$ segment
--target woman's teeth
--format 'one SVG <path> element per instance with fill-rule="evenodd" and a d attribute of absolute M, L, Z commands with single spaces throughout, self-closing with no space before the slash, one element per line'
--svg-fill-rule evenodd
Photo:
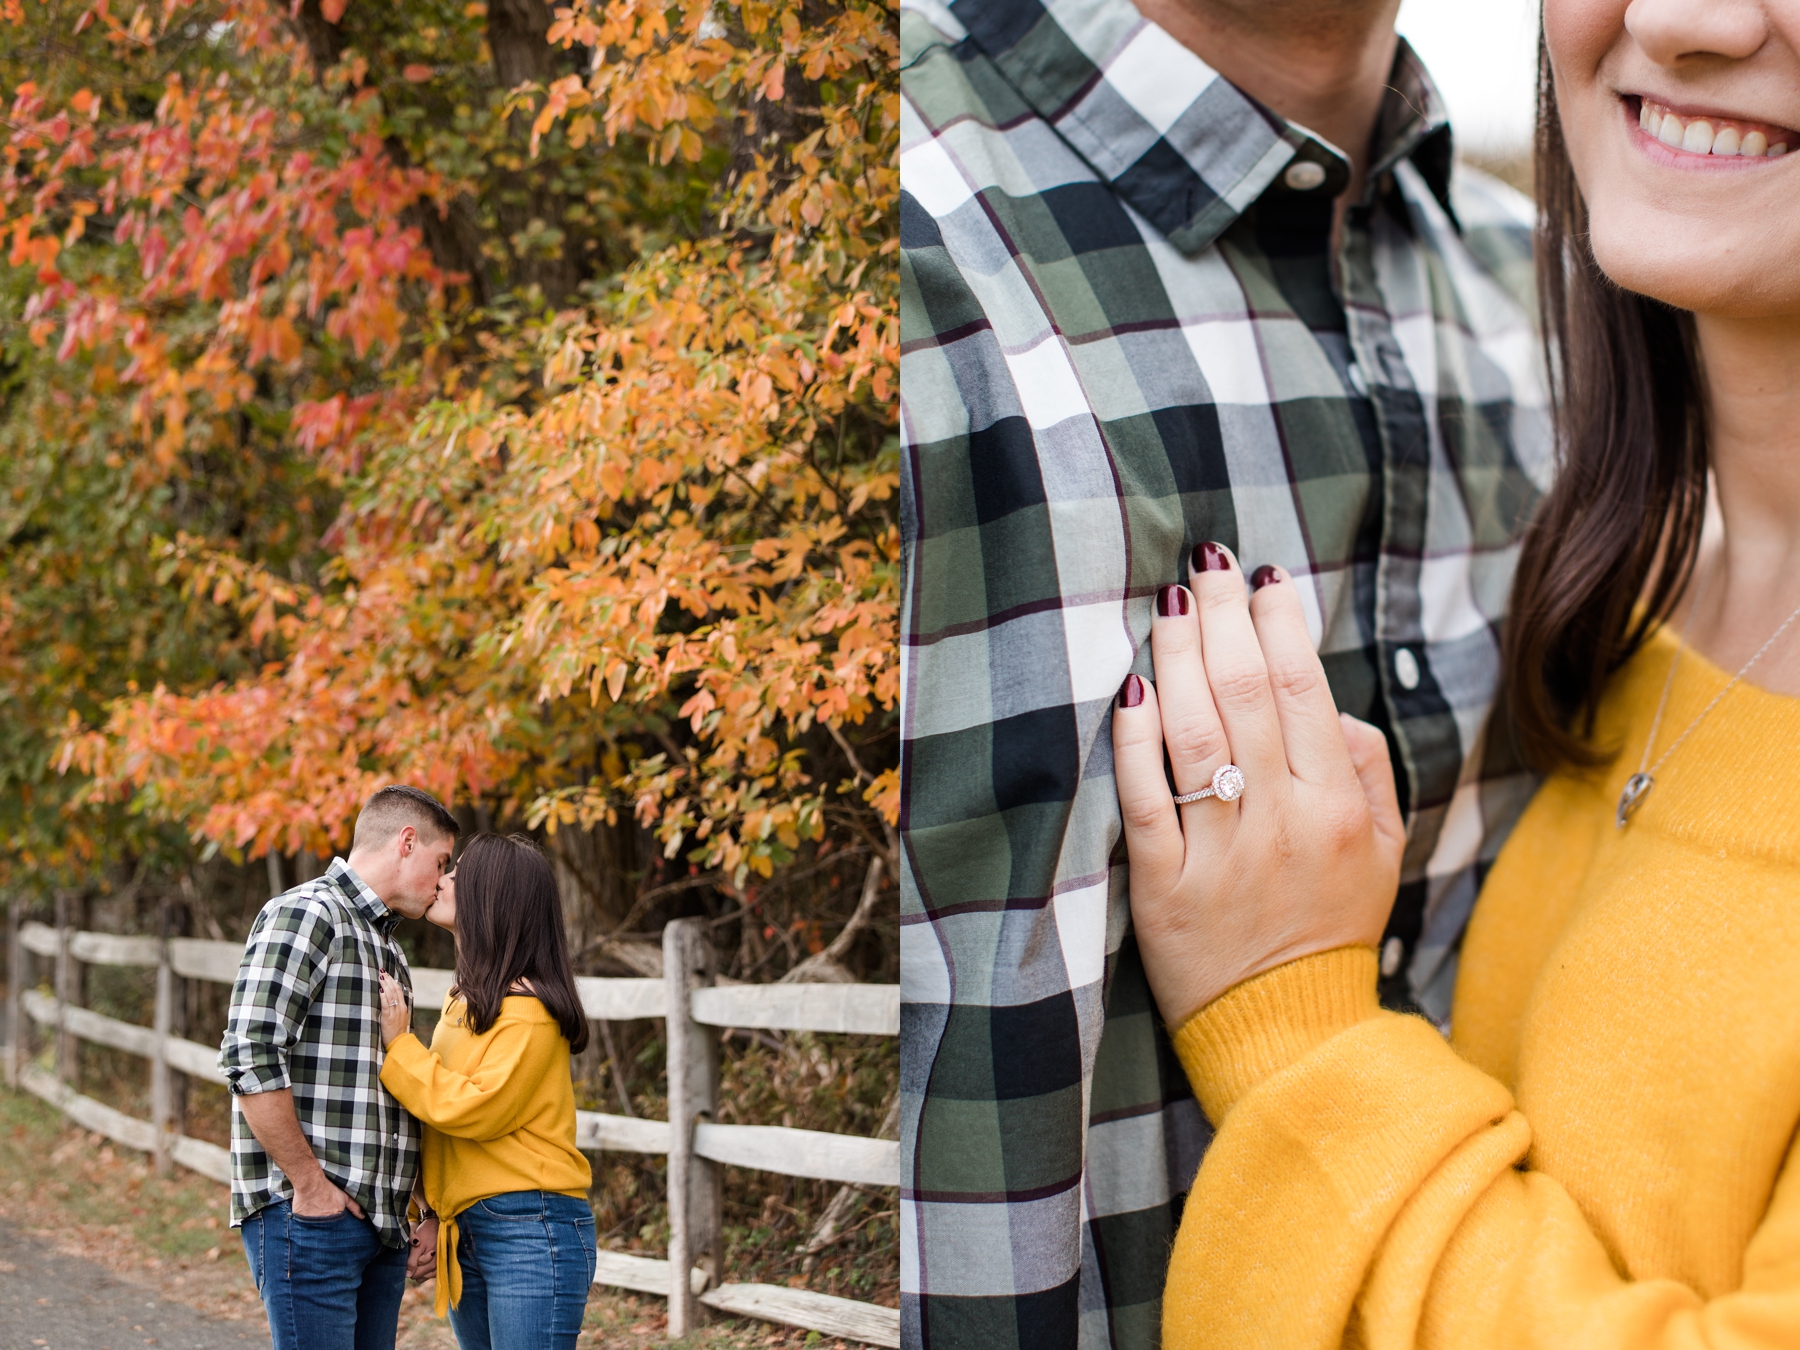
<path fill-rule="evenodd" d="M 1786 131 L 1766 132 L 1762 129 L 1722 119 L 1697 117 L 1686 120 L 1662 106 L 1643 99 L 1640 108 L 1640 127 L 1663 143 L 1689 153 L 1719 156 L 1770 157 L 1784 154 L 1789 150 Z"/>

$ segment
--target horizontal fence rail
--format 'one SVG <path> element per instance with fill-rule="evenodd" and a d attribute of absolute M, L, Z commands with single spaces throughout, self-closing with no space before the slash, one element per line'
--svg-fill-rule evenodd
<path fill-rule="evenodd" d="M 784 1127 L 714 1122 L 720 1028 L 884 1035 L 899 1034 L 898 986 L 843 984 L 716 985 L 701 922 L 683 919 L 664 930 L 665 978 L 577 978 L 585 1014 L 595 1020 L 669 1019 L 670 1121 L 577 1111 L 577 1146 L 583 1150 L 665 1155 L 670 1161 L 671 1260 L 603 1250 L 597 1253 L 595 1283 L 668 1297 L 673 1337 L 692 1331 L 701 1306 L 885 1347 L 899 1347 L 898 1310 L 799 1289 L 719 1280 L 723 1243 L 717 1166 L 726 1165 L 860 1187 L 897 1187 L 900 1171 L 898 1142 Z M 9 1081 L 50 1103 L 82 1127 L 220 1182 L 231 1179 L 228 1150 L 181 1134 L 168 1110 L 170 1072 L 224 1086 L 217 1049 L 169 1034 L 174 977 L 234 984 L 243 952 L 240 943 L 185 938 L 160 939 L 60 929 L 20 919 L 14 906 L 11 949 Z M 60 1053 L 58 1074 L 47 1073 L 29 1058 L 26 1019 L 47 1031 L 142 1056 L 152 1063 L 152 1121 L 140 1120 L 74 1090 Z M 144 1028 L 79 1006 L 68 996 L 74 963 L 154 968 L 158 974 L 155 1026 Z M 416 1006 L 442 1006 L 454 972 L 423 967 L 412 972 Z M 28 979 L 27 953 L 55 961 L 57 998 Z M 689 1278 L 678 1282 L 674 1273 L 685 1264 Z"/>
<path fill-rule="evenodd" d="M 807 1178 L 872 1186 L 897 1186 L 900 1167 L 898 1143 L 793 1128 L 701 1123 L 694 1130 L 694 1152 L 699 1156 L 719 1163 Z"/>
<path fill-rule="evenodd" d="M 840 984 L 769 984 L 698 988 L 691 993 L 692 1018 L 698 1023 L 717 1027 L 845 1033 L 897 1036 L 899 1032 L 899 986 Z"/>

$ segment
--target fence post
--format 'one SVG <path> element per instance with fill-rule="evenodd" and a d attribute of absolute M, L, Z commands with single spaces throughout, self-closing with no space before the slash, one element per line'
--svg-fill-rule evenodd
<path fill-rule="evenodd" d="M 165 902 L 167 906 L 161 954 L 162 962 L 169 970 L 171 998 L 169 1036 L 175 1039 L 186 1039 L 190 1028 L 189 1005 L 193 995 L 193 984 L 173 971 L 170 940 L 188 935 L 187 909 L 181 900 L 170 896 Z M 185 1131 L 188 1097 L 188 1077 L 180 1072 L 171 1068 L 169 1078 L 169 1113 L 173 1134 L 179 1138 Z"/>
<path fill-rule="evenodd" d="M 74 1000 L 75 980 L 75 963 L 70 949 L 72 928 L 69 921 L 69 897 L 60 891 L 56 897 L 57 951 L 55 973 L 55 994 L 58 1001 L 55 1065 L 58 1081 L 79 1091 L 79 1046 L 77 1037 L 67 1029 L 66 1010 Z"/>
<path fill-rule="evenodd" d="M 704 1312 L 691 1285 L 690 1272 L 698 1265 L 715 1285 L 720 1277 L 722 1253 L 722 1197 L 717 1166 L 694 1154 L 695 1124 L 712 1117 L 716 1103 L 719 1073 L 719 1044 L 716 1032 L 693 1021 L 689 996 L 692 988 L 713 983 L 716 960 L 703 919 L 683 919 L 666 924 L 663 937 L 670 1143 L 668 1159 L 668 1197 L 671 1235 L 669 1253 L 670 1271 L 669 1336 L 685 1337 L 698 1327 Z"/>
<path fill-rule="evenodd" d="M 172 1145 L 171 1110 L 172 1101 L 170 1071 L 167 1059 L 167 1044 L 170 1032 L 173 998 L 173 973 L 170 965 L 168 944 L 169 906 L 166 899 L 159 908 L 159 946 L 153 1019 L 154 1040 L 151 1067 L 151 1122 L 155 1132 L 154 1167 L 157 1176 L 168 1176 L 171 1170 L 170 1150 Z"/>
<path fill-rule="evenodd" d="M 24 903 L 16 894 L 10 901 L 8 912 L 8 936 L 9 970 L 7 1008 L 8 1030 L 8 1052 L 6 1076 L 9 1087 L 18 1087 L 21 1068 L 28 1058 L 27 1033 L 21 999 L 28 972 L 27 954 L 20 940 Z"/>

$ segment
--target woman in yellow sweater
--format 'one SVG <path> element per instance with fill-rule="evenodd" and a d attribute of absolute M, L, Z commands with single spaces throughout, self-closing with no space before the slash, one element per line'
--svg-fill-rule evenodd
<path fill-rule="evenodd" d="M 591 1179 L 590 1165 L 578 1149 L 570 1056 L 584 1047 L 589 1032 L 572 973 L 553 873 L 541 853 L 524 837 L 483 834 L 471 839 L 425 918 L 456 933 L 456 975 L 428 1050 L 409 1030 L 410 1014 L 399 986 L 382 976 L 384 1059 L 381 1082 L 422 1124 L 421 1183 L 427 1211 L 418 1240 L 431 1241 L 430 1224 L 437 1222 L 437 1313 L 447 1309 L 461 1350 L 574 1350 L 595 1268 L 595 1230 L 586 1195 Z"/>
<path fill-rule="evenodd" d="M 1466 935 L 1449 1033 L 1378 1006 L 1376 956 L 1406 844 L 1384 737 L 1336 714 L 1299 591 L 1320 583 L 1258 567 L 1251 595 L 1235 557 L 1215 544 L 1196 548 L 1188 596 L 1166 596 L 1152 625 L 1155 685 L 1128 677 L 1112 722 L 1135 927 L 1154 994 L 1215 1135 L 1186 1201 L 1165 1289 L 1164 1346 L 1485 1350 L 1762 1350 L 1800 1346 L 1800 530 L 1800 158 L 1800 63 L 1800 4 L 1785 0 L 1545 0 L 1543 31 L 1552 72 L 1538 150 L 1545 319 L 1556 342 L 1560 475 L 1519 561 L 1506 651 L 1513 725 L 1496 723 L 1550 772 L 1488 877 Z M 1426 682 L 1414 703 L 1434 716 Z"/>

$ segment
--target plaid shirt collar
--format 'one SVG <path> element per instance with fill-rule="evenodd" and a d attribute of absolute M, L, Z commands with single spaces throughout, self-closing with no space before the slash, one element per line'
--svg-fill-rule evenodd
<path fill-rule="evenodd" d="M 325 875 L 326 879 L 334 883 L 353 906 L 385 937 L 391 935 L 400 917 L 387 906 L 367 885 L 345 859 L 335 856 Z"/>
<path fill-rule="evenodd" d="M 1336 198 L 1350 179 L 1351 168 L 1343 152 L 1304 128 L 1286 121 L 1234 86 L 1124 0 L 955 0 L 949 10 L 1025 101 L 1124 199 L 1185 254 L 1192 255 L 1213 244 L 1291 163 L 1310 160 L 1326 171 L 1321 197 Z M 1405 158 L 1413 161 L 1441 206 L 1450 214 L 1451 134 L 1444 102 L 1410 46 L 1401 38 L 1373 143 L 1379 147 L 1364 192 L 1372 194 L 1377 178 Z"/>

